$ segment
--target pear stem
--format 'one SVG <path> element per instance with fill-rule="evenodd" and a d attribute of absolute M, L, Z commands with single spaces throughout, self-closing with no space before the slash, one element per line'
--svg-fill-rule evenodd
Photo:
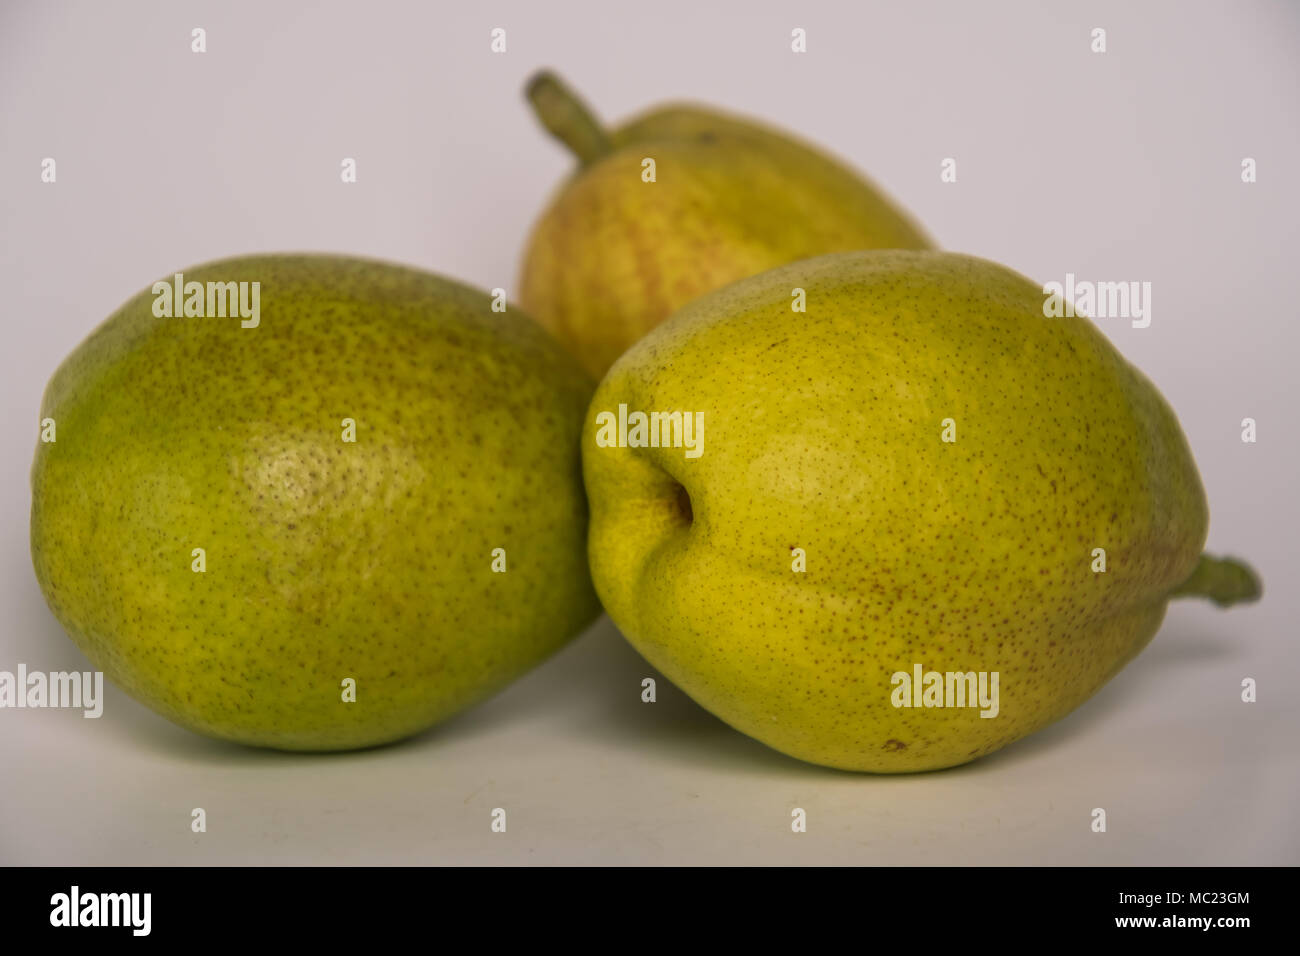
<path fill-rule="evenodd" d="M 1262 593 L 1262 585 L 1258 574 L 1246 563 L 1230 558 L 1216 558 L 1204 553 L 1190 577 L 1173 592 L 1172 596 L 1204 596 L 1223 608 L 1237 603 L 1257 601 Z"/>
<path fill-rule="evenodd" d="M 549 70 L 541 70 L 532 77 L 526 86 L 526 96 L 544 127 L 571 150 L 583 165 L 588 165 L 611 151 L 612 145 L 607 132 L 592 112 L 560 78 Z"/>

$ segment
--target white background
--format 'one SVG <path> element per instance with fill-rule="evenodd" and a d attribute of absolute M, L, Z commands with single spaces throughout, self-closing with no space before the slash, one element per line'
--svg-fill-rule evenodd
<path fill-rule="evenodd" d="M 1300 861 L 1297 606 L 1296 300 L 1300 6 L 1288 3 L 570 3 L 366 3 L 4 3 L 0 8 L 0 284 L 4 338 L 0 384 L 0 670 L 88 668 L 44 605 L 28 555 L 29 474 L 42 387 L 61 359 L 105 316 L 156 277 L 211 258 L 261 251 L 320 250 L 388 258 L 512 292 L 526 231 L 571 163 L 528 114 L 520 90 L 535 67 L 556 67 L 610 120 L 671 98 L 697 99 L 763 118 L 822 144 L 864 171 L 914 213 L 943 247 L 993 258 L 1042 282 L 1065 278 L 1152 281 L 1152 326 L 1140 331 L 1117 319 L 1098 324 L 1178 409 L 1212 504 L 1211 550 L 1247 555 L 1265 578 L 1265 601 L 1229 612 L 1178 602 L 1151 647 L 1086 705 L 1055 726 L 963 769 L 909 777 L 856 776 L 799 764 L 729 730 L 661 680 L 658 704 L 640 703 L 640 679 L 652 673 L 607 620 L 494 700 L 400 746 L 349 755 L 295 757 L 193 737 L 111 688 L 101 720 L 70 711 L 0 710 L 0 863 L 576 862 L 1293 864 Z M 1259 703 L 1239 702 L 1242 677 L 1259 680 Z M 358 159 L 359 183 L 339 182 L 342 157 Z M 489 53 L 489 31 L 507 28 L 508 53 Z M 490 833 L 491 808 L 508 809 L 508 833 Z M 208 53 L 189 52 L 192 27 L 207 29 Z M 790 833 L 791 808 L 807 809 L 808 833 Z M 1259 443 L 1241 443 L 1240 421 L 1258 419 Z M 790 52 L 791 28 L 808 30 L 808 53 Z M 1108 833 L 1090 832 L 1091 808 L 1108 810 Z M 1107 29 L 1108 52 L 1090 53 L 1090 29 Z M 58 184 L 40 183 L 40 161 L 57 159 Z M 1260 181 L 1242 184 L 1240 161 L 1255 157 Z M 190 832 L 191 808 L 207 810 L 208 833 Z M 944 157 L 957 159 L 958 183 L 939 182 Z"/>

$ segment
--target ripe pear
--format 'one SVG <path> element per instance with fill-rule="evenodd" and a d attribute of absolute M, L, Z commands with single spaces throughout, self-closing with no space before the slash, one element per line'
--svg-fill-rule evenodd
<path fill-rule="evenodd" d="M 911 218 L 856 172 L 791 135 L 699 106 L 663 106 L 608 133 L 570 90 L 548 71 L 532 79 L 527 94 L 543 124 L 575 153 L 581 166 L 558 193 L 534 229 L 524 257 L 519 297 L 525 310 L 554 333 L 598 379 L 622 352 L 675 310 L 703 294 L 731 282 L 789 262 L 831 252 L 876 248 L 927 249 L 932 244 Z"/>
<path fill-rule="evenodd" d="M 523 313 L 494 311 L 488 295 L 438 276 L 390 264 L 331 256 L 265 255 L 214 262 L 184 271 L 184 300 L 206 314 L 166 317 L 171 276 L 128 301 L 66 359 L 46 388 L 41 413 L 46 425 L 32 471 L 31 545 L 37 579 L 54 614 L 96 667 L 137 699 L 184 727 L 215 737 L 287 750 L 336 750 L 381 744 L 414 734 L 490 694 L 558 648 L 599 613 L 585 561 L 586 510 L 577 444 L 592 384 L 567 353 Z M 210 283 L 245 283 L 252 320 L 237 315 Z"/>
<path fill-rule="evenodd" d="M 728 286 L 690 304 L 620 357 L 596 391 L 583 433 L 584 472 L 591 508 L 590 558 L 597 591 L 613 620 L 642 655 L 696 701 L 732 726 L 791 757 L 852 771 L 903 772 L 952 767 L 991 753 L 1069 713 L 1108 681 L 1150 641 L 1175 594 L 1203 594 L 1222 604 L 1258 597 L 1258 579 L 1240 563 L 1202 556 L 1208 518 L 1205 496 L 1190 450 L 1172 411 L 1149 381 L 1124 360 L 1087 318 L 1045 318 L 1043 290 L 1028 279 L 987 261 L 942 252 L 880 251 L 834 254 L 788 265 Z M 806 293 L 806 313 L 791 307 L 795 288 Z"/>

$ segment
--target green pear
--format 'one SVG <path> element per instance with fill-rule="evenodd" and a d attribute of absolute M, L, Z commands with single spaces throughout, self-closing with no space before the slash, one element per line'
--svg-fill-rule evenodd
<path fill-rule="evenodd" d="M 582 103 L 552 74 L 543 71 L 531 81 L 527 93 L 543 124 L 575 153 L 581 166 L 561 189 L 534 229 L 525 253 L 519 292 L 524 309 L 554 333 L 597 379 L 627 347 L 688 301 L 728 283 L 792 261 L 831 252 L 876 248 L 927 249 L 932 245 L 912 219 L 862 177 L 839 162 L 783 133 L 702 107 L 667 105 L 607 133 Z"/>
<path fill-rule="evenodd" d="M 209 263 L 167 278 L 128 301 L 65 360 L 47 387 L 42 406 L 43 431 L 32 472 L 31 546 L 37 579 L 56 617 L 97 668 L 139 700 L 180 725 L 210 736 L 286 750 L 335 750 L 381 744 L 414 734 L 490 694 L 561 646 L 599 613 L 585 556 L 586 512 L 577 442 L 592 385 L 570 356 L 536 324 L 482 292 L 411 268 L 336 256 L 266 255 Z"/>
<path fill-rule="evenodd" d="M 1258 580 L 1245 565 L 1201 556 L 1209 515 L 1191 452 L 1172 411 L 1155 389 L 1086 318 L 1047 318 L 1042 287 L 992 262 L 941 252 L 881 251 L 827 255 L 745 279 L 688 305 L 624 354 L 597 388 L 583 431 L 584 472 L 591 508 L 590 558 L 597 591 L 613 620 L 642 655 L 696 701 L 729 724 L 791 757 L 853 771 L 901 772 L 953 767 L 997 750 L 1070 712 L 1116 674 L 1154 636 L 1172 595 L 1200 593 L 1224 604 L 1259 596 Z"/>

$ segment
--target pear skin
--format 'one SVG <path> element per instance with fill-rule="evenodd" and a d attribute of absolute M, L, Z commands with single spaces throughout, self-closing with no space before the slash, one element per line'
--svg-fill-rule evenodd
<path fill-rule="evenodd" d="M 680 306 L 715 288 L 782 264 L 829 252 L 880 248 L 925 249 L 932 245 L 917 224 L 873 185 L 840 162 L 782 132 L 704 108 L 668 105 L 607 133 L 568 89 L 551 73 L 541 73 L 531 82 L 528 95 L 544 124 L 578 156 L 581 166 L 557 194 L 535 227 L 524 255 L 519 297 L 525 310 L 554 333 L 597 380 L 623 351 Z M 647 182 L 646 159 L 654 160 L 654 182 Z"/>
<path fill-rule="evenodd" d="M 237 316 L 157 316 L 151 289 L 129 300 L 66 359 L 47 386 L 40 416 L 56 422 L 56 441 L 39 443 L 32 471 L 31 547 L 37 579 L 54 614 L 96 667 L 138 700 L 196 733 L 285 750 L 339 750 L 386 743 L 419 732 L 489 695 L 557 649 L 599 613 L 585 557 L 586 508 L 577 443 L 592 384 L 543 329 L 515 310 L 494 313 L 489 295 L 428 273 L 378 262 L 327 256 L 268 255 L 226 260 L 184 270 L 184 282 L 260 283 L 260 320 L 250 328 Z"/>
<path fill-rule="evenodd" d="M 1086 318 L 1047 318 L 1041 286 L 994 263 L 942 252 L 878 251 L 828 255 L 782 267 L 728 286 L 688 305 L 621 356 L 596 391 L 583 433 L 584 472 L 591 507 L 590 556 L 596 589 L 614 622 L 647 660 L 704 707 L 740 731 L 800 760 L 847 770 L 892 773 L 954 767 L 995 751 L 1070 713 L 1118 672 L 1155 635 L 1171 595 L 1196 593 L 1225 604 L 1258 597 L 1259 580 L 1242 564 L 1201 556 L 1209 522 L 1205 495 L 1188 445 L 1167 403 Z M 635 411 L 702 415 L 702 441 L 694 458 L 664 423 L 636 435 Z M 806 294 L 806 313 L 791 308 L 797 288 Z M 625 439 L 610 423 L 621 413 L 629 422 Z"/>

